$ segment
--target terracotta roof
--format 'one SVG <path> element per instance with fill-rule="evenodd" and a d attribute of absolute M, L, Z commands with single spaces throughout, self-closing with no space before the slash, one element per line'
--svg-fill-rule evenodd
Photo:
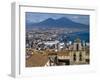
<path fill-rule="evenodd" d="M 69 56 L 69 51 L 61 51 L 56 54 L 59 56 Z"/>
<path fill-rule="evenodd" d="M 48 56 L 47 55 L 37 54 L 33 54 L 30 58 L 26 60 L 26 67 L 36 67 L 45 66 L 45 64 L 46 64 L 48 60 Z"/>

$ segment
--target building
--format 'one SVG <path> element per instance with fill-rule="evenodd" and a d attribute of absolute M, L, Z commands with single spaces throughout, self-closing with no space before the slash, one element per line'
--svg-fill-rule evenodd
<path fill-rule="evenodd" d="M 90 59 L 89 55 L 90 57 L 89 51 L 90 53 L 89 48 L 89 43 L 87 43 L 83 41 L 83 42 L 78 38 L 72 43 L 71 41 L 71 44 L 67 45 L 68 49 L 66 49 L 66 47 L 64 43 L 60 43 L 59 41 L 46 41 L 38 43 L 37 46 L 38 46 L 36 51 L 36 53 L 34 48 L 34 54 L 32 54 L 31 51 L 28 51 L 27 54 L 27 60 L 26 62 L 27 66 L 58 66 L 62 65 L 60 66 L 67 65 L 75 65 L 88 64 L 90 63 Z M 39 54 L 42 52 L 43 54 Z M 47 54 L 44 54 L 45 52 Z M 30 56 L 31 53 L 31 57 Z"/>
<path fill-rule="evenodd" d="M 55 54 L 49 55 L 49 59 L 48 64 L 49 66 L 62 65 L 72 65 L 85 64 L 89 64 L 90 59 L 89 58 L 89 47 L 88 50 L 86 45 L 83 45 L 86 43 L 82 43 L 80 39 L 78 38 L 77 38 L 72 45 L 71 45 L 68 47 L 72 46 L 70 47 L 72 48 L 66 51 L 66 49 L 64 53 L 64 51 L 59 52 L 55 52 L 58 54 Z"/>
<path fill-rule="evenodd" d="M 85 47 L 87 46 L 83 45 L 83 44 L 79 38 L 77 38 L 73 44 L 73 50 L 70 51 L 70 63 L 71 65 L 76 64 L 88 64 L 89 62 L 89 51 L 88 53 L 89 48 L 88 51 Z"/>

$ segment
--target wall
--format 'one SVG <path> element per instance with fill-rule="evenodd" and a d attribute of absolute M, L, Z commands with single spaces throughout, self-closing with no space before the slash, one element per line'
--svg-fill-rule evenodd
<path fill-rule="evenodd" d="M 11 61 L 10 63 L 11 59 L 11 2 L 14 1 L 15 1 L 15 0 L 1 0 L 0 5 L 0 80 L 14 80 L 14 78 L 10 77 L 10 71 L 11 69 L 10 70 L 11 65 L 10 67 Z M 60 4 L 65 5 L 70 4 L 74 5 L 75 4 L 87 6 L 87 7 L 93 5 L 91 6 L 96 6 L 98 10 L 97 13 L 97 27 L 96 25 L 97 31 L 97 35 L 96 35 L 93 37 L 97 39 L 96 43 L 93 44 L 98 46 L 96 48 L 96 49 L 98 53 L 97 61 L 98 63 L 97 69 L 97 73 L 85 74 L 86 73 L 80 74 L 71 74 L 69 73 L 68 75 L 56 76 L 58 75 L 54 76 L 51 76 L 53 77 L 45 75 L 41 77 L 35 78 L 37 77 L 30 78 L 26 77 L 28 78 L 18 78 L 18 80 L 33 80 L 31 79 L 36 80 L 85 80 L 83 79 L 88 80 L 99 80 L 100 78 L 99 76 L 100 72 L 100 62 L 99 62 L 100 60 L 99 55 L 100 57 L 99 47 L 100 39 L 99 35 L 100 33 L 99 29 L 100 31 L 100 17 L 99 12 L 100 14 L 100 9 L 99 0 L 26 0 L 29 1 L 34 1 L 34 4 L 40 4 L 47 3 L 49 5 L 53 5 Z M 18 1 L 20 0 L 16 0 L 17 1 Z M 50 4 L 51 3 L 53 4 Z"/>

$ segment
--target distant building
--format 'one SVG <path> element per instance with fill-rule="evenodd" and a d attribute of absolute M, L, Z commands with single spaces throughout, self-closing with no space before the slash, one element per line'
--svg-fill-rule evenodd
<path fill-rule="evenodd" d="M 55 40 L 57 41 L 46 41 L 42 43 L 48 48 L 51 48 L 57 50 L 59 42 L 60 41 Z"/>
<path fill-rule="evenodd" d="M 58 44 L 58 48 L 59 52 L 61 50 L 65 47 L 65 44 L 63 42 Z"/>

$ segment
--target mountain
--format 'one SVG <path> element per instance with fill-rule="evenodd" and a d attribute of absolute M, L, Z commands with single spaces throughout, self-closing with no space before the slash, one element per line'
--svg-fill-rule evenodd
<path fill-rule="evenodd" d="M 35 28 L 33 27 L 42 28 L 40 27 L 47 28 L 55 28 L 53 27 L 62 28 L 73 28 L 84 29 L 88 29 L 89 27 L 89 25 L 81 24 L 82 23 L 77 23 L 67 18 L 63 17 L 62 17 L 58 19 L 55 19 L 49 18 L 43 21 L 36 23 L 30 23 L 26 22 L 26 27 L 29 28 Z"/>

